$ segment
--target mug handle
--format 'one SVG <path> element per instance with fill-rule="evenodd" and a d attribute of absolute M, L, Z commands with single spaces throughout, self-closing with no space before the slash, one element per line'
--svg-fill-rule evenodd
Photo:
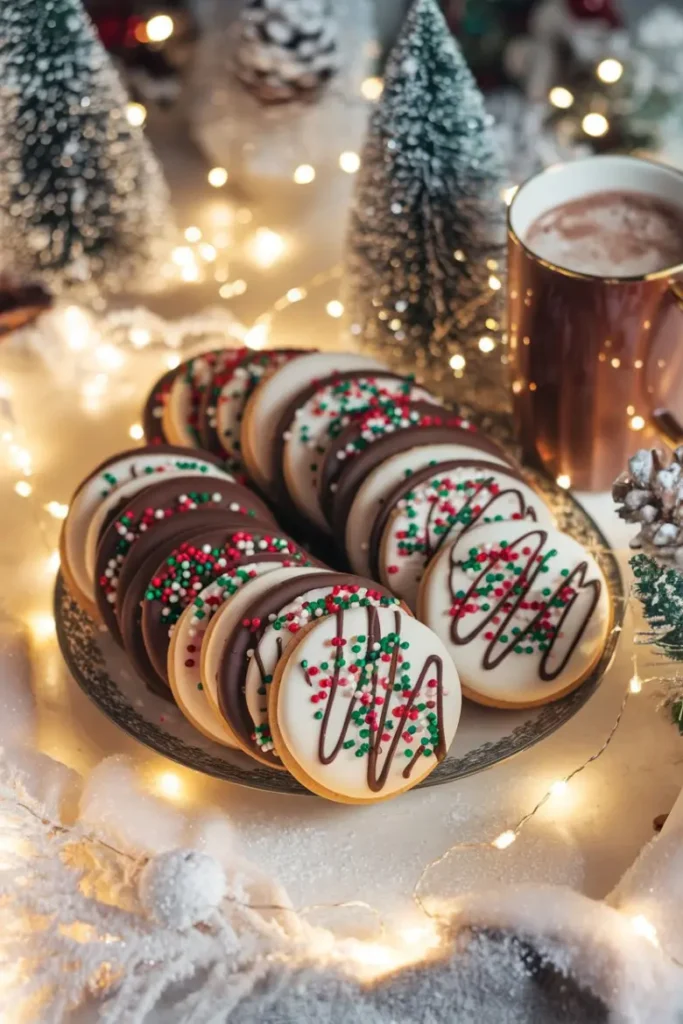
<path fill-rule="evenodd" d="M 650 415 L 650 423 L 667 445 L 674 449 L 683 443 L 683 425 L 673 413 L 668 409 L 661 407 L 652 411 Z M 680 312 L 683 314 L 683 281 L 672 281 L 669 287 L 668 293 L 673 299 Z"/>

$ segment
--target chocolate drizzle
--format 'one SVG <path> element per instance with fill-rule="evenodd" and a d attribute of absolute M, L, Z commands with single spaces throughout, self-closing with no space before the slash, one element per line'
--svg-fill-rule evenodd
<path fill-rule="evenodd" d="M 385 696 L 377 729 L 370 741 L 367 759 L 367 786 L 373 793 L 380 793 L 385 786 L 402 737 L 402 728 L 397 728 L 388 742 L 386 754 L 381 745 L 391 706 L 391 698 L 396 683 L 400 645 L 397 639 L 393 646 L 387 679 Z M 329 725 L 338 692 L 342 658 L 337 653 L 319 736 L 318 754 L 321 764 L 328 765 L 333 763 L 343 748 L 353 721 L 353 713 L 358 701 L 355 694 L 351 699 L 339 734 L 329 751 L 327 747 Z M 447 752 L 443 727 L 443 664 L 440 657 L 431 653 L 425 661 L 417 681 L 403 707 L 405 715 L 409 715 L 421 693 L 429 673 L 433 670 L 436 680 L 436 708 L 438 740 L 434 747 L 434 754 L 439 762 L 445 758 Z M 370 663 L 374 646 L 382 640 L 382 633 L 376 608 L 367 608 L 368 628 L 364 663 Z M 372 707 L 379 690 L 379 667 L 376 661 L 373 666 L 371 681 Z M 408 780 L 425 747 L 419 746 L 401 775 Z M 344 611 L 336 612 L 336 640 L 344 640 Z M 402 613 L 394 609 L 395 632 L 400 639 Z"/>
<path fill-rule="evenodd" d="M 508 639 L 505 634 L 510 631 L 514 620 L 543 570 L 544 560 L 541 555 L 548 538 L 547 532 L 538 528 L 523 535 L 494 553 L 494 557 L 483 564 L 482 571 L 474 580 L 463 598 L 458 599 L 453 584 L 453 572 L 449 573 L 449 586 L 452 602 L 458 601 L 463 609 L 478 596 L 486 577 L 510 554 L 519 554 L 522 571 L 512 588 L 507 589 L 502 596 L 486 595 L 490 607 L 482 621 L 467 633 L 462 632 L 467 618 L 456 611 L 451 628 L 451 638 L 454 646 L 464 646 L 476 639 L 489 624 L 496 628 L 484 653 L 482 667 L 486 670 L 495 669 L 523 642 L 537 630 L 548 611 L 569 587 L 572 592 L 563 603 L 561 614 L 548 638 L 538 665 L 538 677 L 545 682 L 553 681 L 562 673 L 577 647 L 599 601 L 602 585 L 599 579 L 585 581 L 589 566 L 587 561 L 580 562 L 562 578 L 562 582 L 548 595 L 534 601 L 536 613 L 520 631 Z M 590 603 L 560 663 L 552 670 L 547 667 L 562 627 L 580 596 L 586 592 L 590 592 Z M 451 552 L 451 567 L 455 568 L 464 564 L 453 560 L 454 547 Z M 530 553 L 522 554 L 520 548 L 526 548 Z M 503 620 L 494 624 L 496 618 Z"/>

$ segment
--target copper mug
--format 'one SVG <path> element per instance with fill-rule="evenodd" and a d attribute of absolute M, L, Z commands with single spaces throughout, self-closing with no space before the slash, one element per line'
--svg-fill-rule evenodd
<path fill-rule="evenodd" d="M 545 467 L 563 486 L 592 491 L 608 489 L 635 450 L 664 439 L 679 444 L 683 436 L 678 424 L 683 414 L 683 263 L 639 277 L 606 277 L 574 272 L 538 257 L 524 241 L 533 222 L 550 209 L 597 192 L 615 190 L 654 195 L 683 212 L 683 174 L 664 165 L 628 156 L 598 156 L 548 168 L 519 187 L 508 210 L 508 336 L 516 426 L 526 462 Z"/>

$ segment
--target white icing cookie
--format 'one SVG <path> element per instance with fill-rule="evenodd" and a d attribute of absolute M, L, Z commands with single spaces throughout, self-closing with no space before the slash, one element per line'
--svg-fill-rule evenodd
<path fill-rule="evenodd" d="M 445 757 L 453 741 L 460 717 L 461 693 L 458 674 L 441 640 L 423 624 L 396 609 L 355 609 L 326 617 L 302 632 L 278 664 L 269 699 L 269 711 L 276 749 L 289 771 L 311 791 L 335 801 L 362 804 L 388 799 L 420 783 Z"/>
<path fill-rule="evenodd" d="M 170 443 L 189 448 L 195 448 L 201 445 L 198 430 L 198 415 L 202 391 L 210 384 L 218 361 L 224 350 L 203 353 L 189 360 L 180 367 L 172 384 L 163 410 L 162 423 L 164 435 Z"/>
<path fill-rule="evenodd" d="M 68 514 L 63 526 L 60 542 L 60 552 L 62 567 L 70 587 L 81 604 L 92 614 L 98 615 L 91 599 L 93 580 L 86 565 L 86 538 L 93 517 L 102 503 L 109 498 L 116 489 L 133 480 L 144 479 L 148 485 L 155 481 L 157 473 L 168 470 L 201 473 L 214 476 L 218 474 L 232 481 L 233 476 L 217 468 L 214 463 L 193 454 L 176 454 L 156 450 L 152 447 L 122 453 L 120 457 L 106 463 L 80 486 L 71 501 Z"/>
<path fill-rule="evenodd" d="M 87 595 L 90 600 L 95 601 L 94 580 L 98 546 L 102 529 L 111 511 L 118 506 L 120 502 L 126 502 L 138 493 L 158 481 L 158 475 L 152 475 L 133 479 L 119 486 L 106 498 L 100 504 L 91 519 L 85 538 L 85 570 L 87 574 L 89 587 Z M 231 475 L 217 466 L 207 463 L 205 472 L 207 476 L 233 479 Z M 164 474 L 164 480 L 189 475 L 193 471 L 172 469 L 160 467 Z"/>
<path fill-rule="evenodd" d="M 369 551 L 370 536 L 375 519 L 387 497 L 395 487 L 412 473 L 431 465 L 435 466 L 442 462 L 460 459 L 480 459 L 484 457 L 482 451 L 464 445 L 445 443 L 412 448 L 393 456 L 382 463 L 367 477 L 358 491 L 347 517 L 344 542 L 346 554 L 355 573 L 364 576 L 370 575 Z M 506 465 L 503 459 L 486 452 L 484 460 L 497 464 Z"/>
<path fill-rule="evenodd" d="M 478 526 L 453 543 L 445 545 L 427 569 L 419 591 L 418 614 L 443 639 L 459 672 L 465 694 L 477 702 L 502 707 L 531 707 L 552 701 L 576 688 L 593 669 L 601 655 L 612 625 L 612 612 L 607 583 L 597 561 L 572 538 L 552 528 L 512 521 Z"/>
<path fill-rule="evenodd" d="M 324 384 L 304 403 L 297 410 L 294 419 L 286 430 L 283 458 L 283 471 L 287 490 L 300 515 L 324 532 L 330 533 L 330 529 L 321 507 L 318 495 L 318 479 L 328 445 L 348 423 L 351 414 L 363 410 L 383 399 L 402 398 L 411 401 L 428 401 L 437 406 L 441 403 L 427 391 L 408 380 L 380 374 L 374 374 L 350 379 L 334 380 Z"/>
<path fill-rule="evenodd" d="M 233 457 L 242 459 L 242 424 L 246 403 L 261 380 L 277 370 L 281 366 L 294 358 L 301 358 L 298 354 L 294 355 L 289 349 L 281 351 L 255 352 L 243 360 L 234 370 L 230 379 L 222 388 L 216 402 L 216 407 L 208 412 L 213 419 L 220 442 L 225 452 Z"/>
<path fill-rule="evenodd" d="M 274 749 L 268 714 L 268 689 L 279 660 L 286 652 L 290 643 L 296 640 L 298 632 L 314 621 L 335 612 L 339 607 L 351 608 L 362 602 L 367 606 L 378 607 L 399 602 L 367 587 L 360 587 L 354 577 L 349 577 L 350 586 L 339 585 L 314 588 L 280 608 L 261 637 L 249 662 L 245 684 L 245 701 L 254 726 L 257 745 L 266 752 Z"/>
<path fill-rule="evenodd" d="M 218 693 L 218 675 L 226 643 L 236 625 L 242 620 L 245 611 L 253 601 L 269 591 L 273 587 L 297 575 L 314 574 L 325 570 L 308 567 L 288 567 L 275 570 L 246 583 L 218 609 L 206 631 L 200 653 L 200 675 L 204 693 L 209 705 L 220 720 L 224 720 L 219 704 Z"/>
<path fill-rule="evenodd" d="M 234 735 L 222 716 L 218 715 L 207 700 L 201 680 L 201 652 L 208 627 L 219 608 L 236 594 L 244 585 L 257 577 L 281 568 L 283 563 L 277 561 L 261 562 L 257 561 L 240 567 L 214 581 L 201 591 L 191 604 L 184 611 L 173 630 L 168 655 L 168 676 L 172 692 L 178 705 L 185 716 L 199 731 L 213 740 L 231 747 L 238 747 Z"/>
<path fill-rule="evenodd" d="M 241 434 L 242 454 L 250 475 L 264 491 L 272 490 L 276 475 L 276 468 L 274 464 L 273 444 L 281 417 L 297 393 L 315 380 L 320 379 L 338 371 L 382 369 L 382 365 L 370 358 L 354 353 L 330 352 L 313 352 L 291 360 L 264 380 L 255 390 L 245 407 Z"/>
<path fill-rule="evenodd" d="M 529 520 L 543 526 L 554 527 L 554 518 L 540 495 L 525 483 L 512 471 L 498 470 L 492 464 L 487 468 L 483 460 L 466 464 L 447 463 L 445 468 L 437 467 L 414 474 L 418 482 L 403 493 L 391 512 L 385 507 L 375 523 L 372 539 L 377 537 L 377 526 L 384 521 L 379 548 L 379 579 L 413 609 L 416 605 L 418 589 L 426 566 L 445 543 L 454 541 L 479 524 L 512 520 Z"/>

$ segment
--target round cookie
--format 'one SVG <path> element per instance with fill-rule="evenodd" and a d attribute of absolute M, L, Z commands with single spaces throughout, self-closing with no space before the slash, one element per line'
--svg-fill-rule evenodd
<path fill-rule="evenodd" d="M 301 355 L 303 350 L 289 349 L 256 351 L 248 350 L 230 374 L 215 375 L 211 387 L 207 390 L 201 412 L 201 434 L 204 445 L 213 451 L 222 451 L 235 462 L 242 463 L 242 448 L 241 441 L 242 421 L 246 404 L 260 381 L 289 361 Z"/>
<path fill-rule="evenodd" d="M 356 607 L 382 607 L 400 604 L 388 591 L 367 580 L 341 573 L 330 572 L 317 575 L 312 579 L 299 576 L 286 580 L 252 601 L 226 641 L 218 675 L 218 695 L 220 708 L 239 745 L 254 758 L 272 766 L 279 766 L 280 760 L 274 752 L 268 717 L 267 691 L 277 664 L 286 651 L 288 643 L 310 622 L 338 610 Z"/>
<path fill-rule="evenodd" d="M 276 465 L 280 467 L 276 483 L 281 499 L 290 501 L 300 516 L 323 532 L 329 532 L 329 525 L 322 510 L 318 495 L 318 480 L 327 446 L 353 415 L 385 402 L 414 400 L 433 401 L 436 407 L 441 403 L 410 379 L 384 371 L 378 373 L 356 370 L 332 375 L 303 389 L 283 412 L 274 443 Z"/>
<path fill-rule="evenodd" d="M 612 610 L 607 583 L 597 561 L 572 538 L 552 528 L 512 521 L 478 526 L 454 543 L 445 545 L 427 569 L 419 591 L 418 615 L 442 638 L 459 671 L 465 695 L 477 702 L 497 707 L 533 707 L 553 701 L 577 688 L 600 659 L 612 624 Z"/>
<path fill-rule="evenodd" d="M 304 352 L 295 359 L 288 362 L 263 380 L 256 388 L 245 406 L 241 434 L 242 455 L 250 476 L 265 493 L 272 493 L 280 470 L 274 448 L 278 428 L 282 415 L 297 394 L 309 384 L 339 371 L 382 369 L 382 365 L 370 358 L 355 353 L 325 352 Z"/>
<path fill-rule="evenodd" d="M 438 446 L 456 446 L 463 453 L 460 457 L 485 458 L 489 461 L 514 466 L 514 461 L 495 443 L 481 433 L 458 427 L 438 426 L 424 426 L 407 429 L 381 437 L 346 465 L 337 480 L 337 488 L 332 497 L 331 522 L 335 536 L 343 536 L 348 514 L 360 487 L 377 467 L 398 455 L 415 449 Z M 456 458 L 460 456 L 455 454 L 449 457 Z"/>
<path fill-rule="evenodd" d="M 365 804 L 388 799 L 417 785 L 444 759 L 454 739 L 461 711 L 461 691 L 457 672 L 442 641 L 424 625 L 401 610 L 368 608 L 340 612 L 316 622 L 302 631 L 279 662 L 269 694 L 269 716 L 277 752 L 292 775 L 313 792 L 337 802 Z"/>
<path fill-rule="evenodd" d="M 118 453 L 97 466 L 79 486 L 71 500 L 69 511 L 62 528 L 60 539 L 60 555 L 62 571 L 70 591 L 82 607 L 97 619 L 97 608 L 88 596 L 90 585 L 85 560 L 85 541 L 90 523 L 99 506 L 113 491 L 126 482 L 168 470 L 188 470 L 215 475 L 210 466 L 222 470 L 221 462 L 210 454 L 194 455 L 180 447 L 158 445 L 151 447 L 137 448 Z M 226 473 L 222 473 L 226 478 L 233 479 Z"/>
<path fill-rule="evenodd" d="M 198 412 L 197 429 L 200 443 L 203 449 L 225 456 L 229 454 L 223 449 L 216 432 L 216 400 L 223 386 L 232 380 L 242 362 L 248 355 L 250 350 L 244 347 L 225 352 L 216 362 L 210 380 L 202 392 Z"/>
<path fill-rule="evenodd" d="M 152 386 L 143 410 L 142 422 L 146 444 L 151 445 L 162 444 L 167 441 L 163 429 L 163 418 L 164 410 L 174 379 L 180 367 L 168 371 Z"/>
<path fill-rule="evenodd" d="M 283 566 L 283 560 L 278 555 L 266 555 L 255 561 L 244 564 L 221 576 L 204 588 L 184 610 L 173 631 L 168 654 L 168 677 L 173 696 L 180 709 L 193 726 L 209 738 L 231 747 L 238 747 L 234 735 L 223 718 L 217 714 L 206 698 L 201 677 L 201 652 L 206 632 L 217 610 L 249 581 Z"/>
<path fill-rule="evenodd" d="M 349 423 L 327 446 L 318 481 L 318 495 L 323 513 L 331 526 L 333 519 L 334 498 L 342 473 L 352 461 L 373 444 L 377 443 L 383 437 L 414 428 L 443 427 L 462 429 L 473 435 L 477 434 L 476 427 L 458 414 L 434 407 L 432 402 L 404 400 L 400 402 L 382 402 L 379 409 L 374 406 L 353 415 Z"/>
<path fill-rule="evenodd" d="M 543 499 L 515 471 L 482 461 L 452 461 L 418 471 L 391 492 L 374 521 L 368 544 L 372 577 L 379 579 L 411 607 L 415 608 L 419 584 L 426 566 L 445 543 L 458 539 L 477 525 L 492 521 L 525 520 L 554 528 L 555 521 Z"/>
<path fill-rule="evenodd" d="M 214 615 L 204 637 L 200 655 L 200 674 L 204 694 L 214 713 L 221 718 L 224 718 L 220 703 L 219 692 L 220 671 L 228 641 L 234 629 L 244 618 L 246 610 L 253 602 L 284 582 L 290 580 L 325 573 L 326 569 L 314 567 L 291 567 L 274 570 L 265 577 L 260 577 L 247 582 L 240 590 L 220 607 Z M 230 729 L 238 746 L 239 741 L 233 730 Z M 274 767 L 282 767 L 279 761 Z M 273 761 L 266 762 L 273 767 Z"/>
<path fill-rule="evenodd" d="M 357 489 L 355 498 L 351 504 L 346 521 L 338 536 L 343 538 L 344 547 L 353 570 L 360 575 L 370 576 L 370 538 L 374 522 L 393 490 L 416 472 L 428 467 L 435 467 L 443 462 L 465 459 L 479 459 L 483 454 L 475 449 L 458 444 L 427 444 L 422 446 L 406 450 L 379 463 Z M 486 462 L 504 465 L 503 460 L 486 454 Z M 360 457 L 351 468 L 353 472 L 361 462 Z M 379 447 L 382 441 L 372 448 Z"/>
<path fill-rule="evenodd" d="M 214 372 L 225 358 L 230 359 L 234 350 L 224 348 L 201 353 L 183 363 L 177 370 L 163 411 L 162 426 L 164 434 L 173 444 L 191 448 L 200 447 L 201 441 L 198 428 L 200 408 L 204 393 L 210 383 Z"/>
<path fill-rule="evenodd" d="M 229 480 L 186 475 L 174 475 L 169 479 L 162 479 L 138 493 L 117 513 L 102 534 L 96 552 L 93 592 L 102 621 L 116 635 L 115 607 L 117 590 L 124 563 L 140 539 L 155 534 L 161 524 L 178 515 L 195 514 L 199 511 L 221 511 L 232 521 L 275 523 L 267 508 L 252 492 Z"/>
<path fill-rule="evenodd" d="M 168 683 L 168 649 L 173 629 L 183 610 L 207 583 L 241 564 L 252 562 L 259 556 L 276 555 L 286 566 L 309 565 L 309 557 L 291 539 L 273 532 L 271 526 L 253 523 L 234 531 L 234 527 L 206 531 L 199 540 L 184 543 L 179 557 L 175 551 L 165 557 L 153 571 L 142 604 L 142 635 L 149 659 L 157 675 L 164 683 Z"/>

